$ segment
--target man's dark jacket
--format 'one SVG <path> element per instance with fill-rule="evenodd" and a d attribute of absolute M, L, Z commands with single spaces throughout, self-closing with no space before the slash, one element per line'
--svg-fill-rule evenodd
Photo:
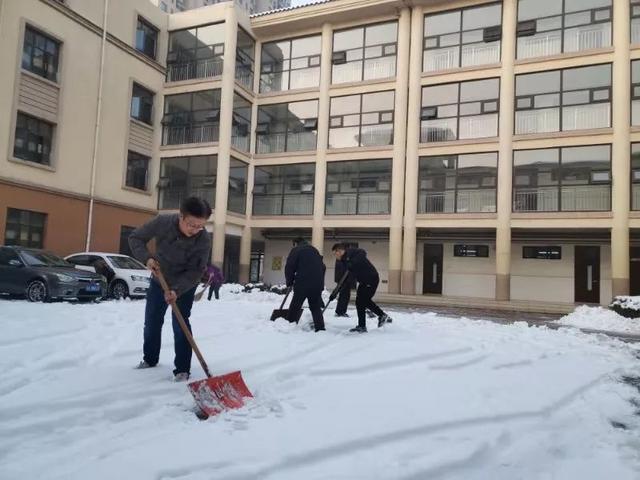
<path fill-rule="evenodd" d="M 378 272 L 371 262 L 367 258 L 365 250 L 358 248 L 348 248 L 344 254 L 342 260 L 358 282 L 361 284 L 369 285 L 378 284 L 379 280 Z"/>
<path fill-rule="evenodd" d="M 324 286 L 324 275 L 326 268 L 317 249 L 311 245 L 305 242 L 298 245 L 291 250 L 287 259 L 285 267 L 285 277 L 287 286 L 291 286 L 295 284 L 295 289 L 313 289 L 322 290 Z"/>

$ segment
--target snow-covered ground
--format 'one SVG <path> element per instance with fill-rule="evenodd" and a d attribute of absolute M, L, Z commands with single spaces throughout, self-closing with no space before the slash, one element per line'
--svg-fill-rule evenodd
<path fill-rule="evenodd" d="M 214 374 L 240 369 L 255 398 L 244 407 L 201 422 L 192 412 L 193 401 L 185 385 L 172 382 L 173 341 L 169 321 L 165 325 L 161 363 L 158 368 L 140 371 L 132 368 L 140 359 L 144 301 L 107 302 L 97 305 L 31 304 L 21 301 L 0 301 L 0 479 L 133 480 L 267 479 L 344 480 L 375 479 L 526 479 L 596 479 L 637 480 L 640 476 L 640 417 L 634 412 L 640 408 L 640 391 L 620 379 L 640 376 L 639 346 L 571 329 L 554 330 L 521 324 L 507 325 L 415 313 L 393 313 L 394 323 L 378 330 L 371 320 L 368 335 L 345 334 L 355 321 L 326 315 L 328 331 L 316 334 L 282 321 L 268 322 L 271 311 L 282 298 L 269 293 L 231 294 L 225 287 L 221 301 L 196 303 L 192 319 L 195 336 Z M 204 378 L 194 356 L 193 379 Z"/>
<path fill-rule="evenodd" d="M 626 334 L 640 335 L 640 318 L 626 318 L 609 309 L 601 307 L 591 307 L 584 305 L 577 308 L 571 313 L 558 320 L 559 324 L 587 329 L 605 331 Z"/>

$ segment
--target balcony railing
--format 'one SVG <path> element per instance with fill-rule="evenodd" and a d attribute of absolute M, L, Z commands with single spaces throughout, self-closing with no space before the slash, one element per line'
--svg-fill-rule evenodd
<path fill-rule="evenodd" d="M 232 132 L 231 142 L 232 146 L 239 150 L 243 151 L 248 152 L 250 147 L 250 140 L 249 136 L 243 136 L 237 135 Z"/>
<path fill-rule="evenodd" d="M 181 125 L 177 126 L 165 125 L 163 129 L 163 145 L 172 145 L 217 142 L 219 139 L 219 123 L 196 123 L 194 124 Z"/>
<path fill-rule="evenodd" d="M 632 193 L 631 191 L 632 199 L 632 210 L 640 210 L 640 184 L 633 184 L 632 187 Z"/>
<path fill-rule="evenodd" d="M 223 59 L 219 57 L 188 62 L 170 63 L 167 66 L 167 82 L 176 82 L 199 78 L 205 78 L 214 77 L 222 75 L 223 67 Z"/>
<path fill-rule="evenodd" d="M 561 31 L 556 29 L 555 31 L 541 32 L 534 35 L 526 37 L 518 37 L 517 42 L 517 58 L 522 59 L 555 55 L 561 53 L 562 44 Z"/>
<path fill-rule="evenodd" d="M 564 52 L 573 52 L 601 48 L 606 47 L 611 45 L 611 23 L 600 23 L 598 24 L 586 25 L 564 30 Z M 524 37 L 517 38 L 517 58 L 521 59 L 554 55 L 562 53 L 562 30 L 552 30 L 554 31 L 541 32 L 532 36 Z M 640 25 L 638 32 L 640 36 Z"/>
<path fill-rule="evenodd" d="M 633 44 L 640 43 L 640 18 L 633 18 L 631 21 L 631 43 Z"/>
<path fill-rule="evenodd" d="M 288 151 L 294 151 L 315 150 L 317 146 L 317 133 L 310 131 L 305 132 L 293 133 L 286 134 L 284 133 L 276 133 L 257 136 L 257 140 L 256 153 L 260 154 L 281 152 Z"/>
<path fill-rule="evenodd" d="M 580 105 L 563 107 L 562 114 L 562 124 L 563 130 L 574 130 L 610 127 L 610 113 L 611 111 L 609 103 L 598 103 L 596 104 Z"/>
<path fill-rule="evenodd" d="M 439 142 L 455 140 L 457 137 L 457 118 L 445 118 L 447 119 L 431 120 L 422 121 L 421 128 L 421 142 Z"/>
<path fill-rule="evenodd" d="M 498 130 L 498 113 L 492 114 L 461 117 L 459 123 L 459 139 L 467 139 L 491 137 L 497 136 Z"/>
<path fill-rule="evenodd" d="M 243 193 L 238 193 L 229 191 L 228 198 L 228 202 L 227 209 L 230 211 L 242 214 L 244 214 L 246 210 L 246 195 Z"/>
<path fill-rule="evenodd" d="M 559 120 L 559 108 L 550 108 L 548 109 L 544 109 L 517 111 L 515 121 L 516 125 L 515 130 L 515 134 L 529 134 L 551 132 L 558 132 L 560 127 Z"/>
<path fill-rule="evenodd" d="M 611 207 L 610 185 L 577 185 L 579 186 L 546 187 L 518 189 L 514 192 L 513 205 L 513 210 L 521 212 L 528 211 L 558 211 L 559 207 L 558 198 L 560 193 L 561 211 L 609 211 Z"/>
<path fill-rule="evenodd" d="M 358 82 L 363 80 L 370 80 L 394 77 L 396 74 L 396 56 L 388 56 L 371 59 L 359 60 L 333 66 L 332 83 Z M 364 78 L 363 75 L 363 67 L 364 69 Z"/>
<path fill-rule="evenodd" d="M 279 194 L 254 194 L 253 199 L 253 215 L 309 215 L 313 214 L 313 204 L 314 198 L 313 194 L 287 194 L 283 195 Z"/>
<path fill-rule="evenodd" d="M 446 70 L 456 68 L 458 68 L 459 64 L 460 50 L 458 46 L 457 46 L 434 50 L 428 50 L 424 52 L 424 71 L 428 72 Z"/>
<path fill-rule="evenodd" d="M 160 199 L 159 209 L 179 209 L 183 200 L 190 196 L 195 196 L 207 200 L 212 205 L 214 204 L 215 194 L 215 187 L 210 187 L 188 188 L 164 188 L 160 189 L 159 201 Z"/>
<path fill-rule="evenodd" d="M 500 42 L 494 42 L 492 43 L 482 43 L 468 44 L 438 49 L 428 50 L 424 52 L 424 71 L 428 72 L 435 71 L 440 71 L 462 67 L 500 63 Z M 462 57 L 460 63 L 460 56 Z"/>
<path fill-rule="evenodd" d="M 251 91 L 253 88 L 253 71 L 251 65 L 236 64 L 235 71 L 235 77 L 236 81 Z M 219 76 L 222 72 L 220 70 Z"/>
<path fill-rule="evenodd" d="M 418 213 L 490 213 L 496 211 L 496 189 L 460 189 L 457 193 L 453 190 L 441 192 L 419 192 L 419 198 Z"/>
<path fill-rule="evenodd" d="M 363 125 L 360 138 L 360 146 L 378 146 L 391 145 L 393 142 L 393 124 L 383 124 L 381 125 Z"/>
<path fill-rule="evenodd" d="M 370 214 L 389 214 L 389 193 L 371 192 L 373 193 L 331 193 L 327 195 L 327 200 L 325 208 L 326 215 L 359 214 L 363 215 Z"/>

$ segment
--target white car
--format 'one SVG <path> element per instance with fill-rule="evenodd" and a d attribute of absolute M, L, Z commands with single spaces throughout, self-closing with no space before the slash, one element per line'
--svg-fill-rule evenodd
<path fill-rule="evenodd" d="M 145 296 L 150 283 L 151 272 L 141 263 L 130 256 L 119 254 L 99 252 L 83 252 L 66 256 L 64 259 L 73 264 L 79 269 L 99 273 L 108 278 L 109 269 L 113 271 L 111 279 L 107 278 L 108 284 L 108 295 L 117 299 L 129 297 L 141 297 Z M 105 264 L 110 268 L 105 269 Z"/>

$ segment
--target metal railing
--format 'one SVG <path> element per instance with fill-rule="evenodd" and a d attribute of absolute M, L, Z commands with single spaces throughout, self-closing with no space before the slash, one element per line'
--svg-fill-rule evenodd
<path fill-rule="evenodd" d="M 253 194 L 253 215 L 309 215 L 313 214 L 313 210 L 314 194 Z"/>
<path fill-rule="evenodd" d="M 328 215 L 355 214 L 389 214 L 389 200 L 390 197 L 388 192 L 373 192 L 371 193 L 331 193 L 327 195 L 327 199 L 324 212 Z"/>
<path fill-rule="evenodd" d="M 163 145 L 172 145 L 215 142 L 219 140 L 219 123 L 195 123 L 193 124 L 181 125 L 177 126 L 165 125 L 163 128 Z"/>
<path fill-rule="evenodd" d="M 492 137 L 497 136 L 498 132 L 498 113 L 493 113 L 491 114 L 460 117 L 458 139 L 466 139 Z"/>
<path fill-rule="evenodd" d="M 513 206 L 513 211 L 559 211 L 559 207 L 563 211 L 609 211 L 611 207 L 611 185 L 578 185 L 574 186 L 527 188 L 520 188 L 514 191 Z"/>
<path fill-rule="evenodd" d="M 572 52 L 602 48 L 611 45 L 611 23 L 597 23 L 599 24 L 586 25 L 564 30 L 564 52 Z M 518 37 L 517 42 L 517 58 L 521 59 L 554 55 L 562 53 L 562 29 L 537 33 L 532 36 L 522 37 Z M 639 40 L 640 38 L 640 23 L 638 29 Z"/>
<path fill-rule="evenodd" d="M 208 78 L 222 75 L 223 69 L 223 61 L 222 57 L 186 62 L 167 63 L 167 82 L 176 82 L 199 78 Z"/>
<path fill-rule="evenodd" d="M 159 209 L 179 209 L 181 204 L 184 199 L 190 196 L 196 196 L 205 199 L 213 206 L 215 197 L 215 187 L 202 187 L 194 188 L 190 187 L 182 188 L 161 188 L 159 194 Z"/>
<path fill-rule="evenodd" d="M 378 146 L 391 145 L 393 142 L 393 124 L 382 124 L 380 125 L 363 125 L 361 130 L 360 141 L 360 146 Z"/>
<path fill-rule="evenodd" d="M 632 210 L 640 210 L 640 184 L 633 184 L 632 187 L 632 193 L 631 191 L 632 199 Z"/>
<path fill-rule="evenodd" d="M 261 135 L 257 135 L 256 153 L 260 154 L 281 152 L 288 151 L 294 151 L 315 150 L 317 146 L 317 134 L 311 131 L 295 133 L 278 133 Z"/>
<path fill-rule="evenodd" d="M 241 136 L 232 134 L 231 141 L 232 146 L 239 150 L 243 151 L 248 152 L 250 147 L 250 136 Z"/>
<path fill-rule="evenodd" d="M 491 43 L 479 43 L 462 45 L 461 50 L 462 67 L 480 65 L 492 64 L 500 62 L 500 42 L 493 42 Z"/>
<path fill-rule="evenodd" d="M 440 192 L 427 192 L 423 191 L 419 192 L 419 196 L 418 213 L 490 213 L 496 211 L 496 189 L 459 189 L 458 191 L 452 190 Z"/>
<path fill-rule="evenodd" d="M 609 103 L 598 103 L 596 104 L 580 105 L 563 107 L 562 112 L 562 126 L 563 130 L 573 130 L 610 127 L 610 118 L 611 109 Z"/>
<path fill-rule="evenodd" d="M 435 120 L 430 120 L 422 121 L 421 126 L 421 142 L 439 142 L 455 140 L 457 137 L 457 118 L 450 118 Z"/>
<path fill-rule="evenodd" d="M 353 61 L 342 64 L 333 65 L 332 84 L 351 82 L 356 82 L 364 80 L 369 80 L 394 77 L 396 74 L 396 55 L 362 60 Z"/>
<path fill-rule="evenodd" d="M 254 89 L 253 88 L 253 70 L 251 65 L 237 64 L 236 62 L 235 71 L 235 77 L 236 81 L 250 90 Z"/>
<path fill-rule="evenodd" d="M 640 43 L 640 18 L 632 18 L 631 23 L 631 44 Z"/>
<path fill-rule="evenodd" d="M 550 132 L 554 132 L 559 131 L 560 127 L 559 107 L 554 108 L 517 111 L 515 118 L 515 134 L 528 134 Z"/>

